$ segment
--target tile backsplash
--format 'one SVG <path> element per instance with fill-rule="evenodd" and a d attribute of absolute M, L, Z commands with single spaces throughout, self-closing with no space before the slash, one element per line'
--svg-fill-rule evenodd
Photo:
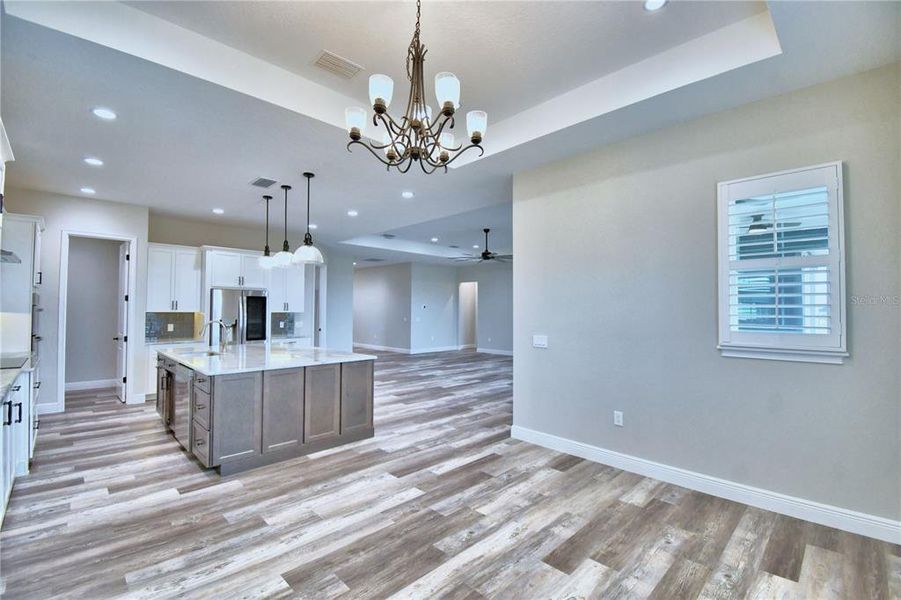
<path fill-rule="evenodd" d="M 285 312 L 271 313 L 271 335 L 272 339 L 293 338 L 309 335 L 307 331 L 304 327 L 304 313 Z"/>
<path fill-rule="evenodd" d="M 162 341 L 180 341 L 196 339 L 200 338 L 200 330 L 204 321 L 202 313 L 168 312 L 147 312 L 145 318 L 145 336 L 146 342 L 151 343 Z"/>

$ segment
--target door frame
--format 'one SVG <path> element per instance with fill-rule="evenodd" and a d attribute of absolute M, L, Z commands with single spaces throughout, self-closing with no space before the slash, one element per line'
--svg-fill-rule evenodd
<path fill-rule="evenodd" d="M 108 240 L 127 243 L 130 264 L 128 271 L 128 294 L 129 300 L 127 307 L 128 326 L 126 335 L 133 341 L 125 344 L 135 344 L 138 337 L 135 333 L 137 328 L 136 315 L 137 296 L 136 292 L 137 276 L 137 258 L 138 241 L 136 236 L 74 230 L 63 230 L 61 234 L 59 284 L 57 371 L 57 409 L 60 413 L 65 410 L 65 366 L 67 334 L 66 330 L 68 305 L 67 301 L 70 237 Z M 126 404 L 138 403 L 135 382 L 135 360 L 136 352 L 126 345 Z M 144 402 L 143 394 L 141 394 L 140 403 Z"/>
<path fill-rule="evenodd" d="M 478 319 L 479 303 L 479 280 L 468 280 L 466 281 L 459 281 L 457 287 L 457 341 L 459 350 L 468 349 L 477 349 L 479 337 Z M 472 284 L 474 287 L 474 308 L 472 317 L 475 340 L 475 344 L 464 344 L 460 334 L 462 328 L 463 312 L 461 302 L 461 292 L 463 284 Z"/>

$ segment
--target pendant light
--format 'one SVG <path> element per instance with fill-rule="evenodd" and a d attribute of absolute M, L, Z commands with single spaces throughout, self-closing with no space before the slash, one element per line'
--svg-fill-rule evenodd
<path fill-rule="evenodd" d="M 269 237 L 269 203 L 273 196 L 265 195 L 263 197 L 266 203 L 266 241 L 263 256 L 259 256 L 258 263 L 261 268 L 266 270 L 271 269 L 275 266 L 275 258 L 270 254 Z"/>
<path fill-rule="evenodd" d="M 324 260 L 321 252 L 313 244 L 312 236 L 310 232 L 310 183 L 315 174 L 310 172 L 306 172 L 302 174 L 307 179 L 307 228 L 302 245 L 298 247 L 294 254 L 293 261 L 299 264 L 323 264 Z"/>
<path fill-rule="evenodd" d="M 282 185 L 281 187 L 284 191 L 285 200 L 284 201 L 285 220 L 284 227 L 284 234 L 285 234 L 282 251 L 278 252 L 274 257 L 275 267 L 286 267 L 291 265 L 293 256 L 289 249 L 289 244 L 287 238 L 287 200 L 288 192 L 292 187 L 289 185 Z"/>

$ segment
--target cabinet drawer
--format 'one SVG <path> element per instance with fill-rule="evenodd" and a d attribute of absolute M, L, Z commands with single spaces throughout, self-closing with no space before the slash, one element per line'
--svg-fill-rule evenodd
<path fill-rule="evenodd" d="M 206 467 L 211 467 L 210 458 L 210 432 L 195 420 L 192 424 L 193 431 L 192 452 L 197 459 Z"/>
<path fill-rule="evenodd" d="M 211 408 L 210 399 L 210 395 L 195 385 L 193 400 L 193 419 L 209 430 L 210 424 L 210 414 Z"/>
<path fill-rule="evenodd" d="M 210 393 L 210 377 L 206 375 L 199 374 L 195 374 L 194 385 L 208 394 Z"/>

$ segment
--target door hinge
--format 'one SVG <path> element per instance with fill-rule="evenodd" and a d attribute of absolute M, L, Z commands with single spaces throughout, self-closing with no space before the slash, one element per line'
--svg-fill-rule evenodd
<path fill-rule="evenodd" d="M 125 259 L 126 261 L 130 261 L 130 254 L 127 253 L 125 256 Z"/>
<path fill-rule="evenodd" d="M 127 383 L 127 377 L 123 377 L 122 379 L 122 383 Z"/>
<path fill-rule="evenodd" d="M 125 336 L 123 336 L 123 342 L 127 343 L 128 342 L 128 338 L 127 335 Z"/>
<path fill-rule="evenodd" d="M 127 302 L 129 301 L 129 297 L 127 293 L 124 297 L 124 301 Z"/>

